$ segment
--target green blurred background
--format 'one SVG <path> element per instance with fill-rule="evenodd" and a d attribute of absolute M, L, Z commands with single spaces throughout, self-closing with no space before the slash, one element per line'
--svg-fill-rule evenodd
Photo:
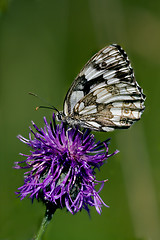
<path fill-rule="evenodd" d="M 131 60 L 138 83 L 142 86 L 147 97 L 146 104 L 146 109 L 142 117 L 141 121 L 132 126 L 130 130 L 118 130 L 112 133 L 96 133 L 96 138 L 101 140 L 111 137 L 110 153 L 118 148 L 121 152 L 110 159 L 97 176 L 99 180 L 109 178 L 101 194 L 102 198 L 111 208 L 104 208 L 101 217 L 95 210 L 91 208 L 91 220 L 85 211 L 73 216 L 65 210 L 57 211 L 45 234 L 43 239 L 58 239 L 95 240 L 99 239 L 114 240 L 160 240 L 160 161 L 159 157 L 160 151 L 160 129 L 159 125 L 160 109 L 160 1 L 140 0 L 83 0 L 79 1 L 73 0 L 0 0 L 0 131 L 1 135 L 0 152 L 0 240 L 29 240 L 36 233 L 41 222 L 45 210 L 43 205 L 35 201 L 33 205 L 29 199 L 21 201 L 14 194 L 17 188 L 23 184 L 23 171 L 12 169 L 14 162 L 22 160 L 18 152 L 28 153 L 28 148 L 15 137 L 19 134 L 28 137 L 30 121 L 34 120 L 38 126 L 43 126 L 43 116 L 50 120 L 53 111 L 45 110 L 35 111 L 35 107 L 43 103 L 27 94 L 31 91 L 36 93 L 61 110 L 65 95 L 71 83 L 88 59 L 101 48 L 112 43 L 118 43 L 126 50 Z"/>

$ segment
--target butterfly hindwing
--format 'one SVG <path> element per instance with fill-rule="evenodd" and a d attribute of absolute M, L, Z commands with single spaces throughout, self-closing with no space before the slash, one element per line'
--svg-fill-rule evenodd
<path fill-rule="evenodd" d="M 80 72 L 76 79 L 72 84 L 66 96 L 64 103 L 64 115 L 76 120 L 84 127 L 99 131 L 110 131 L 116 128 L 127 128 L 136 121 L 139 120 L 144 109 L 144 104 L 145 96 L 135 79 L 132 67 L 126 53 L 123 50 L 119 45 L 110 45 L 100 51 L 91 58 Z"/>
<path fill-rule="evenodd" d="M 116 128 L 128 128 L 131 124 L 140 119 L 142 113 L 144 109 L 144 106 L 142 102 L 138 92 L 133 94 L 129 92 L 121 87 L 118 92 L 118 86 L 116 86 L 116 91 L 112 85 L 112 88 L 107 86 L 94 91 L 84 97 L 75 105 L 73 114 L 78 116 L 79 119 L 87 124 L 87 123 L 91 124 L 90 120 L 92 123 L 92 130 L 96 125 L 98 131 L 105 131 L 106 127 L 110 127 L 110 131 Z M 95 125 L 93 122 L 97 122 Z M 130 88 L 131 90 L 135 88 Z"/>

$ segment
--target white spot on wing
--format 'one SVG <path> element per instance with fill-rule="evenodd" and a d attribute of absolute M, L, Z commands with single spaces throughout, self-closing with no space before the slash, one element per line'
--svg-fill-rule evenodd
<path fill-rule="evenodd" d="M 91 114 L 98 112 L 97 111 L 97 109 L 95 105 L 89 105 L 91 106 L 86 106 L 83 110 L 78 113 L 82 115 L 88 114 L 86 115 Z"/>
<path fill-rule="evenodd" d="M 104 97 L 108 96 L 112 96 L 112 94 L 109 94 L 107 90 L 105 89 L 103 89 L 103 90 L 97 93 L 96 96 L 97 94 L 97 99 L 99 99 L 103 97 L 104 95 Z M 97 92 L 97 91 L 96 90 L 96 92 Z"/>
<path fill-rule="evenodd" d="M 107 131 L 107 132 L 115 130 L 113 129 L 115 128 L 106 127 L 102 127 L 103 131 Z"/>
<path fill-rule="evenodd" d="M 114 115 L 121 116 L 122 114 L 122 112 L 120 108 L 111 108 L 110 110 L 113 115 L 116 116 Z"/>
<path fill-rule="evenodd" d="M 111 50 L 109 53 L 109 55 L 112 55 L 117 54 L 117 51 L 115 50 Z"/>
<path fill-rule="evenodd" d="M 81 111 L 84 107 L 84 103 L 82 101 L 79 106 L 79 111 Z"/>
<path fill-rule="evenodd" d="M 88 66 L 88 69 L 87 67 L 83 70 L 85 70 L 84 73 L 85 71 L 85 76 L 86 76 L 93 70 L 92 66 Z"/>
<path fill-rule="evenodd" d="M 104 75 L 103 74 L 104 79 L 108 79 L 113 78 L 116 72 L 115 70 L 108 70 L 110 71 L 106 71 Z"/>
<path fill-rule="evenodd" d="M 137 108 L 141 108 L 141 102 L 137 101 L 138 102 L 134 102 L 134 104 Z"/>
<path fill-rule="evenodd" d="M 92 121 L 88 121 L 86 122 L 94 127 L 99 128 L 101 125 L 96 122 Z"/>
<path fill-rule="evenodd" d="M 102 82 L 102 83 L 95 85 L 94 85 L 90 87 L 91 91 L 92 92 L 96 90 L 97 89 L 101 89 L 99 88 L 106 87 L 107 86 L 105 82 Z M 94 95 L 95 95 L 95 94 L 94 93 Z"/>
<path fill-rule="evenodd" d="M 112 79 L 108 79 L 107 82 L 108 85 L 119 83 L 121 81 L 117 78 L 110 78 Z"/>
<path fill-rule="evenodd" d="M 106 47 L 103 51 L 104 54 L 105 52 L 105 54 L 110 51 L 110 47 Z"/>
<path fill-rule="evenodd" d="M 64 107 L 64 113 L 67 117 L 68 113 L 68 106 L 66 101 L 65 100 Z"/>
<path fill-rule="evenodd" d="M 138 111 L 132 111 L 132 114 L 135 119 L 141 118 L 140 117 L 140 112 Z"/>
<path fill-rule="evenodd" d="M 104 91 L 102 92 L 103 94 L 99 93 L 98 95 L 97 93 L 97 98 L 96 102 L 99 103 L 106 103 L 107 99 L 111 101 L 109 101 L 109 102 L 113 102 L 111 100 L 112 100 L 112 94 L 111 93 L 107 93 L 106 95 L 106 91 L 104 94 Z"/>
<path fill-rule="evenodd" d="M 73 109 L 76 104 L 80 99 L 84 97 L 84 95 L 83 91 L 76 91 L 72 92 L 70 99 L 71 109 L 71 114 L 73 111 Z"/>
<path fill-rule="evenodd" d="M 105 103 L 106 104 L 111 103 L 115 101 L 122 101 L 133 100 L 133 98 L 132 97 L 128 95 L 124 96 L 123 95 L 121 96 L 122 95 L 108 98 L 108 95 L 105 99 L 105 96 L 102 98 L 96 100 L 97 103 Z"/>
<path fill-rule="evenodd" d="M 85 73 L 85 77 L 89 82 L 92 78 L 93 79 L 103 74 L 104 70 L 98 70 L 90 66 Z"/>
<path fill-rule="evenodd" d="M 95 90 L 93 94 L 94 96 L 97 95 L 97 97 L 100 97 L 108 93 L 106 89 L 104 88 L 100 88 L 96 90 Z"/>
<path fill-rule="evenodd" d="M 107 65 L 111 64 L 111 63 L 115 62 L 115 57 L 111 57 L 113 58 L 110 58 L 105 61 Z"/>
<path fill-rule="evenodd" d="M 113 107 L 117 108 L 115 107 L 119 108 L 122 108 L 123 104 L 122 102 L 116 102 L 112 103 Z"/>

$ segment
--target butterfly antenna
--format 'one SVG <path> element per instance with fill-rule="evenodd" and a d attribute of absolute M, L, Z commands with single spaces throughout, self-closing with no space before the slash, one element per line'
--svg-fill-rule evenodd
<path fill-rule="evenodd" d="M 36 107 L 36 110 L 40 109 L 38 108 L 43 108 L 52 109 L 58 112 L 59 113 L 58 109 L 54 107 L 54 106 L 49 103 L 44 99 L 40 97 L 36 94 L 31 92 L 27 93 L 35 97 L 36 97 L 40 100 L 47 104 L 48 105 L 50 106 L 40 106 Z"/>

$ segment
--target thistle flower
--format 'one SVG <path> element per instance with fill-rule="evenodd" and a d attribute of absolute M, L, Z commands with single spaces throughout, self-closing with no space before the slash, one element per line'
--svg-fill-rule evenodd
<path fill-rule="evenodd" d="M 96 142 L 94 136 L 88 129 L 81 132 L 77 127 L 77 129 L 69 128 L 63 123 L 56 125 L 54 113 L 53 116 L 53 122 L 48 123 L 44 116 L 45 127 L 40 129 L 32 122 L 34 128 L 34 132 L 30 127 L 29 140 L 19 135 L 18 137 L 22 142 L 28 145 L 32 149 L 29 155 L 21 154 L 21 155 L 26 157 L 26 160 L 19 162 L 15 162 L 15 169 L 30 169 L 24 173 L 24 185 L 18 188 L 18 192 L 16 193 L 22 200 L 27 196 L 33 200 L 35 199 L 43 201 L 46 205 L 48 204 L 54 206 L 54 208 L 61 208 L 66 207 L 68 211 L 74 214 L 81 210 L 83 208 L 89 212 L 89 206 L 94 206 L 99 214 L 101 213 L 102 204 L 107 207 L 99 195 L 99 193 L 103 187 L 104 183 L 108 180 L 98 181 L 96 177 L 95 169 L 99 169 L 105 163 L 108 158 L 117 153 L 117 151 L 111 154 L 108 153 L 108 140 L 103 142 Z M 101 185 L 98 191 L 95 190 L 96 185 Z"/>

